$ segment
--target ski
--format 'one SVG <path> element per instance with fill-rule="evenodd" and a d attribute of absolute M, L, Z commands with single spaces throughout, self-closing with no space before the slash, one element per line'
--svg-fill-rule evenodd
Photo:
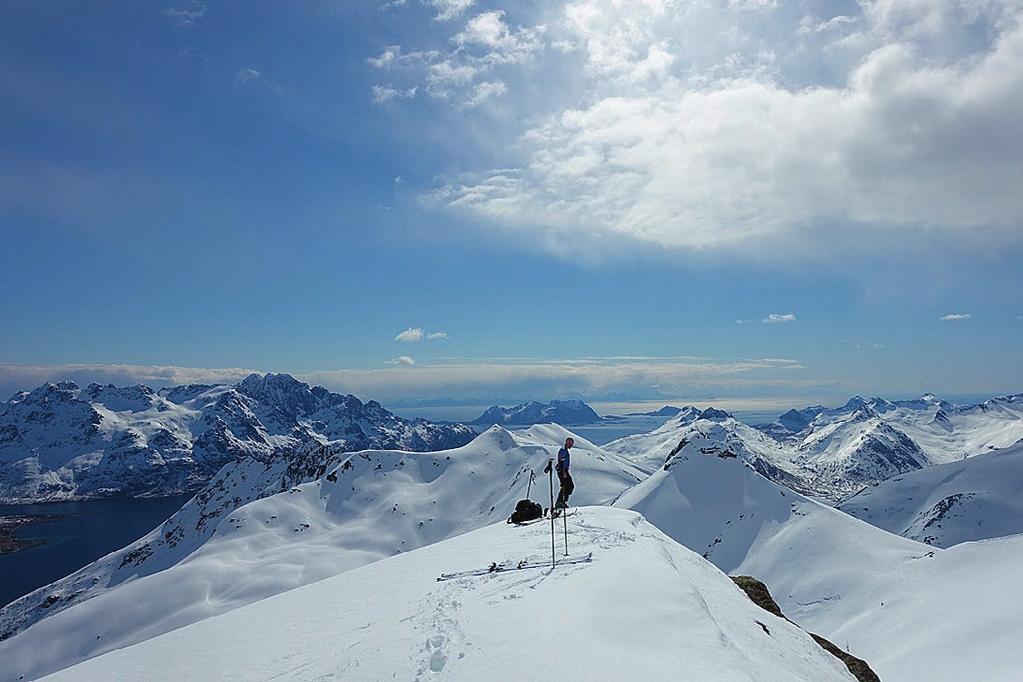
<path fill-rule="evenodd" d="M 517 563 L 503 562 L 499 563 L 494 562 L 488 568 L 476 569 L 451 573 L 442 573 L 436 580 L 441 581 L 514 571 L 550 567 L 550 563 L 546 561 L 532 561 L 522 560 Z M 590 553 L 573 557 L 561 558 L 556 561 L 556 566 L 575 564 L 588 563 L 592 561 L 592 551 Z"/>

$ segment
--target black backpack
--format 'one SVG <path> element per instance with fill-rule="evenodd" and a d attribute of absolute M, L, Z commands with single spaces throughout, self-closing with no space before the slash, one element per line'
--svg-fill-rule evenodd
<path fill-rule="evenodd" d="M 541 505 L 528 499 L 524 499 L 517 502 L 514 513 L 508 518 L 508 523 L 522 523 L 543 517 L 543 509 Z"/>

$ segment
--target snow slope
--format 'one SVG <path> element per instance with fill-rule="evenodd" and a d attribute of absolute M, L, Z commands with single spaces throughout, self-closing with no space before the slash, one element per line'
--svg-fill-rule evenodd
<path fill-rule="evenodd" d="M 693 437 L 662 468 L 621 496 L 614 505 L 638 511 L 672 538 L 703 555 L 728 574 L 749 574 L 765 582 L 788 617 L 866 660 L 885 682 L 956 681 L 967 679 L 1016 681 L 1023 666 L 1023 650 L 1013 644 L 1023 635 L 1023 622 L 1018 613 L 1023 587 L 1015 576 L 1023 564 L 1023 536 L 941 550 L 883 531 L 767 480 L 716 438 L 715 424 L 699 421 L 695 423 L 707 436 Z"/>
<path fill-rule="evenodd" d="M 159 528 L 138 541 L 0 610 L 0 660 L 30 678 L 323 578 L 505 519 L 525 493 L 530 469 L 539 477 L 531 498 L 543 501 L 549 497 L 543 466 L 569 432 L 557 426 L 543 426 L 534 435 L 492 427 L 463 448 L 433 453 L 374 451 L 329 456 L 322 464 L 314 450 L 305 464 L 288 470 L 280 463 L 249 460 L 227 467 L 201 492 Z M 573 453 L 573 471 L 580 483 L 572 503 L 592 504 L 610 501 L 642 477 L 642 471 L 580 439 Z M 98 640 L 93 623 L 106 623 Z"/>
<path fill-rule="evenodd" d="M 273 458 L 311 444 L 331 444 L 335 449 L 349 451 L 371 448 L 397 448 L 422 451 L 454 447 L 468 442 L 475 433 L 464 425 L 440 425 L 399 418 L 372 401 L 364 403 L 352 395 L 345 396 L 305 384 L 286 374 L 251 375 L 235 386 L 217 385 L 180 386 L 155 392 L 145 385 L 120 387 L 91 384 L 83 390 L 73 383 L 45 384 L 31 392 L 21 392 L 0 406 L 0 502 L 35 502 L 119 495 L 162 496 L 198 490 L 225 464 L 240 457 Z"/>
<path fill-rule="evenodd" d="M 885 480 L 846 500 L 839 508 L 856 517 L 894 533 L 941 547 L 948 547 L 963 542 L 1023 533 L 1023 443 L 1004 450 L 997 450 L 958 461 L 930 467 Z"/>
<path fill-rule="evenodd" d="M 853 679 L 841 663 L 818 647 L 805 632 L 757 607 L 716 568 L 674 542 L 637 515 L 623 510 L 585 507 L 569 521 L 572 554 L 593 552 L 593 562 L 436 582 L 441 572 L 485 566 L 492 561 L 551 558 L 548 529 L 543 523 L 520 528 L 497 524 L 271 598 L 83 663 L 47 678 L 52 681 L 131 679 L 176 682 L 182 679 L 254 680 L 265 679 L 427 680 L 436 676 L 451 680 L 699 680 L 703 682 L 847 682 Z"/>

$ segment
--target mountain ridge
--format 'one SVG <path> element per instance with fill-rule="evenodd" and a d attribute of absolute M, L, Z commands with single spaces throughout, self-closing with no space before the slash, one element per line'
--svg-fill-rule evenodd
<path fill-rule="evenodd" d="M 322 387 L 312 387 L 286 374 L 251 375 L 235 385 L 182 385 L 155 391 L 146 385 L 124 386 L 91 384 L 83 389 L 72 382 L 46 383 L 31 391 L 21 391 L 0 406 L 0 501 L 11 503 L 88 499 L 118 495 L 156 497 L 197 491 L 225 464 L 246 457 L 268 459 L 307 445 L 329 445 L 339 450 L 400 447 L 411 450 L 435 450 L 465 444 L 475 433 L 464 425 L 439 425 L 420 419 L 405 419 L 392 414 L 375 401 L 362 402 L 356 396 L 333 393 Z"/>

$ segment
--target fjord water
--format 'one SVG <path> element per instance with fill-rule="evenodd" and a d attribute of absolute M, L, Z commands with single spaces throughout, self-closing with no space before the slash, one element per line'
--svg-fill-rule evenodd
<path fill-rule="evenodd" d="M 60 515 L 58 520 L 29 524 L 18 529 L 15 536 L 21 539 L 42 540 L 42 544 L 9 554 L 0 555 L 0 607 L 38 588 L 48 584 L 121 547 L 149 532 L 177 510 L 188 500 L 189 495 L 155 499 L 118 498 L 88 501 L 22 505 L 0 505 L 0 515 Z"/>

